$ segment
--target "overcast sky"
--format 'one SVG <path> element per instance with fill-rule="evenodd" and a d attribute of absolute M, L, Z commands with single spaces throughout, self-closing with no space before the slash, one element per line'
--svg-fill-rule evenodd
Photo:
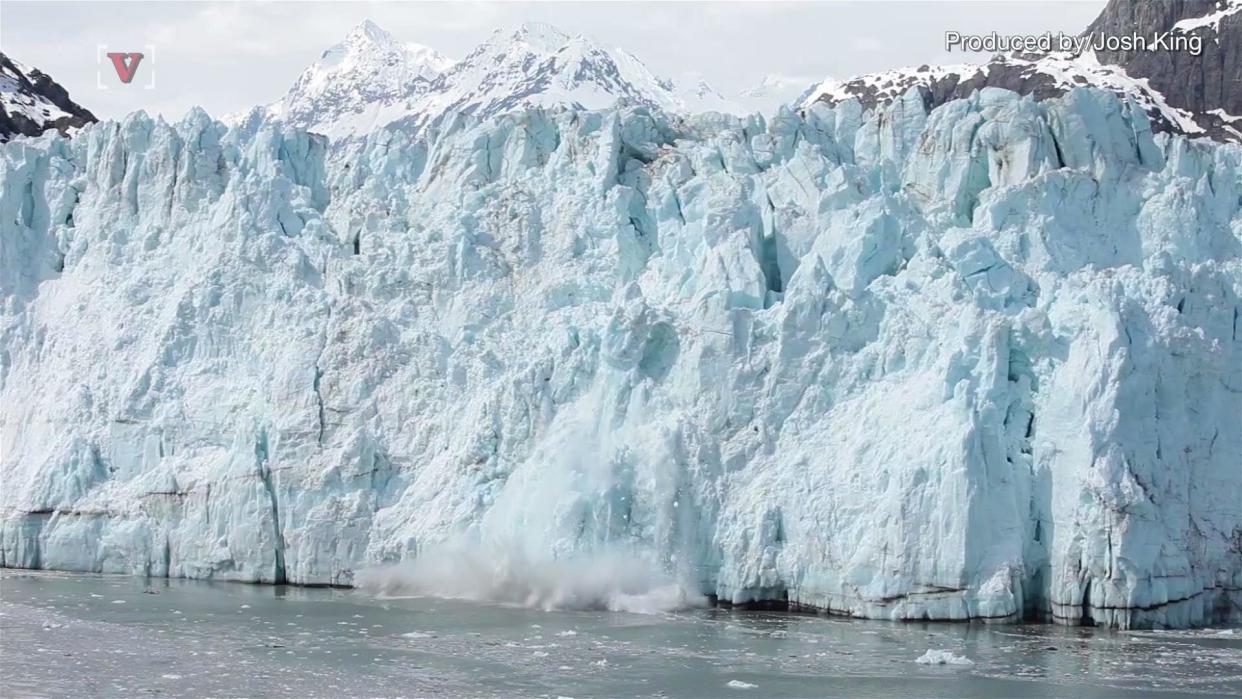
<path fill-rule="evenodd" d="M 69 90 L 71 97 L 102 118 L 116 118 L 139 108 L 176 120 L 195 104 L 218 116 L 278 99 L 306 66 L 359 22 L 368 17 L 400 39 L 427 45 L 459 59 L 496 29 L 535 19 L 636 53 L 657 74 L 675 78 L 696 72 L 728 97 L 773 73 L 807 83 L 907 65 L 985 61 L 986 56 L 944 53 L 944 32 L 987 33 L 1079 32 L 1101 11 L 1104 0 L 1059 1 L 789 2 L 651 3 L 623 2 L 564 3 L 270 2 L 61 2 L 0 1 L 0 51 L 45 71 Z M 110 65 L 104 65 L 104 90 L 97 87 L 97 54 L 100 43 L 112 51 L 145 51 L 146 44 L 155 46 L 155 88 L 143 89 L 149 76 L 140 70 L 132 85 L 119 85 Z"/>

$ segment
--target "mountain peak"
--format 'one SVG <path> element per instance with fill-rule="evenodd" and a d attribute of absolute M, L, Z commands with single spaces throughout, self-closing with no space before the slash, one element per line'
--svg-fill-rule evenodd
<path fill-rule="evenodd" d="M 431 49 L 397 40 L 369 19 L 352 28 L 345 38 L 302 74 L 284 99 L 266 108 L 264 115 L 335 137 L 363 133 L 393 123 L 419 129 L 455 112 L 483 118 L 518 108 L 569 105 L 598 110 L 617 103 L 642 104 L 674 112 L 716 111 L 737 112 L 737 107 L 700 79 L 683 84 L 655 76 L 640 60 L 620 49 L 605 48 L 590 38 L 540 21 L 498 30 L 457 63 Z"/>
<path fill-rule="evenodd" d="M 450 112 L 468 113 L 479 119 L 521 107 L 571 105 L 589 109 L 600 109 L 621 102 L 651 106 L 672 112 L 731 111 L 735 108 L 709 86 L 699 80 L 685 87 L 669 79 L 657 77 L 636 57 L 620 49 L 606 47 L 583 34 L 572 34 L 547 23 L 529 22 L 512 29 L 498 30 L 443 77 L 440 92 L 422 113 L 408 122 L 415 124 L 430 123 Z"/>
<path fill-rule="evenodd" d="M 572 35 L 549 23 L 541 22 L 528 22 L 520 25 L 515 29 L 508 31 L 500 30 L 497 34 L 505 35 L 510 43 L 521 43 L 543 52 L 552 53 L 557 51 L 575 38 L 581 38 L 581 35 Z"/>
<path fill-rule="evenodd" d="M 366 43 L 384 45 L 392 45 L 398 43 L 391 34 L 369 19 L 365 19 L 352 28 L 346 36 L 345 42 L 351 44 Z"/>
<path fill-rule="evenodd" d="M 343 128 L 369 130 L 385 124 L 389 113 L 404 114 L 410 103 L 425 93 L 436 78 L 454 65 L 454 61 L 428 47 L 398 40 L 368 18 L 352 28 L 343 40 L 323 52 L 322 56 L 302 73 L 283 99 L 264 108 L 262 115 L 277 117 L 290 124 L 327 133 L 337 133 Z"/>
<path fill-rule="evenodd" d="M 321 83 L 325 77 L 342 78 L 365 81 L 375 79 L 371 76 L 400 81 L 408 78 L 431 79 L 451 67 L 454 62 L 431 48 L 415 43 L 399 41 L 368 18 L 352 28 L 341 42 L 326 50 L 319 61 L 310 67 L 306 73 L 313 74 L 315 84 Z"/>

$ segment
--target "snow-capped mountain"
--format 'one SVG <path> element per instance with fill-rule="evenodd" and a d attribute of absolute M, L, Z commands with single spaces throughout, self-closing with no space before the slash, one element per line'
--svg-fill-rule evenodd
<path fill-rule="evenodd" d="M 320 58 L 299 76 L 290 90 L 280 101 L 263 107 L 258 107 L 234 121 L 247 121 L 276 117 L 285 123 L 329 135 L 368 132 L 409 113 L 442 73 L 452 67 L 453 61 L 432 49 L 415 43 L 399 41 L 368 19 L 352 29 L 341 42 L 327 49 Z"/>
<path fill-rule="evenodd" d="M 619 49 L 608 49 L 582 35 L 572 35 L 546 23 L 527 23 L 512 31 L 498 31 L 439 79 L 427 99 L 421 103 L 417 119 L 430 122 L 452 111 L 482 119 L 519 108 L 571 105 L 589 109 L 600 109 L 620 102 L 647 105 L 675 113 L 686 113 L 719 107 L 725 100 L 714 90 L 702 82 L 683 87 L 654 75 L 638 57 Z"/>
<path fill-rule="evenodd" d="M 798 105 L 803 104 L 820 82 L 807 79 L 771 74 L 765 76 L 756 84 L 739 92 L 738 99 L 749 111 L 765 114 L 773 113 L 780 105 Z"/>
<path fill-rule="evenodd" d="M 849 97 L 859 98 L 866 110 L 892 103 L 911 88 L 918 88 L 928 109 L 966 96 L 985 87 L 1000 87 L 1043 99 L 1062 95 L 1076 87 L 1097 87 L 1134 100 L 1148 113 L 1155 129 L 1242 141 L 1242 88 L 1236 76 L 1242 74 L 1242 24 L 1242 0 L 1205 0 L 1182 2 L 1138 2 L 1111 0 L 1097 19 L 1082 35 L 1086 37 L 1104 36 L 1185 37 L 1192 34 L 1202 41 L 1202 53 L 1197 56 L 1186 50 L 1146 50 L 1122 53 L 1087 49 L 1079 53 L 997 55 L 985 64 L 964 64 L 892 69 L 843 80 L 828 79 L 814 89 L 803 103 L 804 107 L 820 100 L 833 105 Z"/>
<path fill-rule="evenodd" d="M 17 135 L 36 136 L 49 129 L 55 129 L 63 134 L 67 134 L 85 125 L 97 121 L 93 114 L 70 99 L 66 90 L 40 70 L 23 64 L 0 52 L 0 143 L 5 142 Z"/>
<path fill-rule="evenodd" d="M 400 43 L 369 20 L 352 30 L 344 42 L 326 52 L 322 60 L 308 68 L 280 102 L 251 112 L 238 121 L 273 118 L 334 137 L 362 134 L 393 123 L 416 128 L 439 122 L 448 114 L 457 113 L 484 119 L 513 109 L 561 105 L 600 109 L 620 102 L 647 105 L 678 114 L 712 111 L 739 112 L 740 108 L 701 80 L 680 82 L 655 76 L 640 59 L 620 49 L 608 49 L 582 35 L 572 35 L 546 23 L 527 23 L 513 30 L 499 30 L 457 63 L 425 47 Z"/>
<path fill-rule="evenodd" d="M 739 115 L 745 115 L 747 111 L 740 101 L 724 95 L 699 74 L 691 72 L 678 78 L 672 78 L 662 82 L 671 83 L 674 96 L 672 110 L 682 114 L 693 114 L 711 112 Z M 619 54 L 626 53 L 618 49 Z"/>

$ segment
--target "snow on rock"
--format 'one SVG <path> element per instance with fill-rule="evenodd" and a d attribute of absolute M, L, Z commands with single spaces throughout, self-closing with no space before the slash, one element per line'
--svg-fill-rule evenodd
<path fill-rule="evenodd" d="M 1078 55 L 1065 52 L 1056 52 L 1038 56 L 998 55 L 985 64 L 961 64 L 899 68 L 855 77 L 845 81 L 826 79 L 804 96 L 801 103 L 804 108 L 818 101 L 835 104 L 852 97 L 860 99 L 868 109 L 893 102 L 913 88 L 920 90 L 927 105 L 934 107 L 951 100 L 966 97 L 975 91 L 989 86 L 1007 88 L 1042 99 L 1062 95 L 1077 87 L 1089 87 L 1111 91 L 1122 99 L 1134 99 L 1160 126 L 1185 134 L 1200 134 L 1204 131 L 1190 111 L 1171 106 L 1162 94 L 1148 83 L 1148 79 L 1131 77 L 1123 67 L 1101 63 L 1090 49 Z"/>
<path fill-rule="evenodd" d="M 1242 111 L 1242 88 L 1235 76 L 1242 72 L 1242 55 L 1232 49 L 1242 38 L 1242 0 L 1201 0 L 1194 2 L 1134 2 L 1130 0 L 1109 0 L 1097 18 L 1077 37 L 1073 51 L 995 55 L 982 64 L 906 67 L 864 75 L 842 81 L 829 79 L 816 86 L 801 104 L 806 108 L 817 101 L 832 105 L 856 97 L 867 111 L 893 103 L 915 87 L 929 110 L 987 87 L 1009 89 L 1041 100 L 1061 96 L 1080 86 L 1108 90 L 1123 100 L 1133 100 L 1148 113 L 1153 130 L 1242 143 L 1242 134 L 1227 116 Z M 1139 46 L 1110 49 L 1108 38 L 1137 37 Z"/>
<path fill-rule="evenodd" d="M 745 120 L 713 114 L 682 121 L 643 106 L 614 110 L 526 109 L 482 121 L 454 117 L 423 139 L 386 130 L 330 148 L 325 138 L 265 122 L 252 133 L 224 127 L 197 110 L 175 125 L 138 115 L 85 128 L 78 137 L 16 141 L 0 148 L 0 518 L 0 565 L 271 582 L 351 584 L 362 567 L 405 560 L 460 539 L 542 561 L 624 550 L 705 594 L 736 603 L 770 600 L 877 619 L 1041 618 L 1118 626 L 1189 626 L 1242 616 L 1242 520 L 1241 149 L 1152 132 L 1141 107 L 1085 88 L 1043 102 L 992 88 L 927 114 L 916 92 L 868 115 L 856 100 Z"/>
<path fill-rule="evenodd" d="M 69 116 L 67 112 L 40 95 L 22 91 L 20 82 L 31 69 L 9 58 L 3 65 L 3 69 L 0 73 L 0 104 L 8 114 L 19 115 L 38 122 L 50 121 Z"/>
<path fill-rule="evenodd" d="M 1218 31 L 1221 21 L 1228 17 L 1242 12 L 1242 0 L 1219 0 L 1214 11 L 1198 17 L 1192 17 L 1178 21 L 1173 26 L 1174 31 L 1189 33 L 1204 28 L 1214 31 Z"/>
<path fill-rule="evenodd" d="M 70 134 L 81 127 L 96 120 L 93 114 L 72 101 L 65 89 L 40 70 L 24 64 L 0 52 L 0 144 L 20 136 L 37 136 L 49 129 L 55 129 L 64 134 Z"/>
<path fill-rule="evenodd" d="M 1162 103 L 1190 117 L 1199 130 L 1193 131 L 1184 128 L 1184 121 L 1170 124 L 1173 129 L 1226 141 L 1242 142 L 1238 129 L 1214 113 L 1217 109 L 1231 115 L 1242 112 L 1242 84 L 1236 78 L 1242 71 L 1242 55 L 1235 48 L 1242 40 L 1242 3 L 1237 0 L 1198 0 L 1193 2 L 1153 3 L 1110 0 L 1083 34 L 1096 40 L 1102 37 L 1132 35 L 1151 39 L 1151 45 L 1123 50 L 1099 50 L 1098 62 L 1116 66 L 1130 76 L 1140 79 L 1153 94 L 1159 94 Z"/>

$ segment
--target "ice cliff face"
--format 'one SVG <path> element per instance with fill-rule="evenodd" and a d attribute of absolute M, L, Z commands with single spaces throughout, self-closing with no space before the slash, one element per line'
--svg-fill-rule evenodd
<path fill-rule="evenodd" d="M 295 129 L 228 130 L 199 111 L 173 126 L 141 116 L 89 127 L 71 141 L 53 135 L 0 148 L 0 447 L 0 565 L 272 582 L 349 584 L 362 566 L 408 558 L 454 538 L 561 559 L 618 549 L 635 552 L 726 601 L 768 600 L 876 618 L 1048 618 L 1067 623 L 1182 626 L 1242 617 L 1242 262 L 1242 149 L 1152 133 L 1142 109 L 1102 92 L 1079 90 L 1042 102 L 989 88 L 927 113 L 916 91 L 866 117 L 856 99 L 772 119 L 670 118 L 645 108 L 524 110 L 484 122 L 457 116 L 426 141 L 386 130 L 338 147 Z"/>

